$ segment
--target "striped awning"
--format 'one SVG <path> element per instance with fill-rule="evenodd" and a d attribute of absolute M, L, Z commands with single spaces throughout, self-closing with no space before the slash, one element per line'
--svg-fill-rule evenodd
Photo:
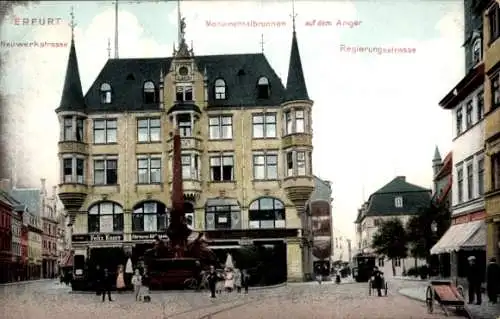
<path fill-rule="evenodd" d="M 431 254 L 436 254 L 447 253 L 464 249 L 485 249 L 486 241 L 486 233 L 484 233 L 484 238 L 480 232 L 483 227 L 485 230 L 485 221 L 479 220 L 470 222 L 461 224 L 452 225 L 435 245 L 431 249 Z"/>

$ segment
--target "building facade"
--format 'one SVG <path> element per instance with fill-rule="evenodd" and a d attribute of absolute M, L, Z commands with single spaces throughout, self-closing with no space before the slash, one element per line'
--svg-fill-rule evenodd
<path fill-rule="evenodd" d="M 12 260 L 12 232 L 11 225 L 14 212 L 14 208 L 11 202 L 5 197 L 0 194 L 0 283 L 4 283 L 9 282 L 11 278 Z"/>
<path fill-rule="evenodd" d="M 479 1 L 477 5 L 475 13 L 483 17 L 482 29 L 484 36 L 484 43 L 483 47 L 485 76 L 484 75 L 485 98 L 485 175 L 485 202 L 487 217 L 488 228 L 487 241 L 487 254 L 491 257 L 495 256 L 500 261 L 500 106 L 500 10 L 498 1 Z"/>
<path fill-rule="evenodd" d="M 305 271 L 304 261 L 310 253 L 309 242 L 302 234 L 305 204 L 314 188 L 314 178 L 312 174 L 312 138 L 311 115 L 313 102 L 309 99 L 302 69 L 296 33 L 294 29 L 287 83 L 285 88 L 263 54 L 251 54 L 196 56 L 188 47 L 182 32 L 179 45 L 171 58 L 141 59 L 112 59 L 107 62 L 85 96 L 82 91 L 74 40 L 72 39 L 61 103 L 56 111 L 60 124 L 59 158 L 61 163 L 59 196 L 70 219 L 71 229 L 71 245 L 76 258 L 123 258 L 123 252 L 139 255 L 152 241 L 155 235 L 166 238 L 172 181 L 172 132 L 178 128 L 181 135 L 183 185 L 187 220 L 193 229 L 203 231 L 213 249 L 220 245 L 237 247 L 244 245 L 264 243 L 282 247 L 284 264 L 289 281 L 303 280 Z"/>
<path fill-rule="evenodd" d="M 41 179 L 41 211 L 43 232 L 42 239 L 42 274 L 44 278 L 51 278 L 55 276 L 57 272 L 58 253 L 57 252 L 57 244 L 58 232 L 57 234 L 58 223 L 56 215 L 57 211 L 57 187 L 52 187 L 52 196 L 49 196 L 46 187 L 46 179 Z"/>
<path fill-rule="evenodd" d="M 28 210 L 28 214 L 26 214 L 28 227 L 28 278 L 31 280 L 39 279 L 43 277 L 42 270 L 42 246 L 43 228 L 42 219 L 39 215 L 31 213 Z"/>
<path fill-rule="evenodd" d="M 395 218 L 399 218 L 405 227 L 412 217 L 417 216 L 425 208 L 429 205 L 431 198 L 431 190 L 406 182 L 406 176 L 399 176 L 371 195 L 368 200 L 359 211 L 358 217 L 355 222 L 357 233 L 359 251 L 365 253 L 375 253 L 372 244 L 373 236 L 378 230 L 382 222 Z M 426 263 L 426 260 L 410 258 L 394 260 L 394 264 L 397 276 L 401 276 L 405 272 L 406 268 L 414 265 L 418 266 Z M 386 275 L 393 276 L 392 262 L 383 256 L 379 257 L 377 263 L 378 266 Z"/>
<path fill-rule="evenodd" d="M 483 38 L 481 15 L 475 14 L 473 8 L 473 1 L 465 1 L 465 46 L 466 76 L 438 103 L 441 107 L 452 112 L 453 125 L 452 130 L 453 138 L 452 203 L 451 207 L 452 225 L 431 250 L 431 254 L 439 254 L 441 259 L 450 261 L 450 276 L 454 278 L 466 276 L 467 256 L 473 255 L 478 258 L 478 262 L 485 267 L 486 259 L 486 226 L 485 219 L 486 215 L 484 198 L 485 190 L 485 154 L 484 150 L 485 122 L 485 97 L 484 76 L 485 72 L 482 48 Z"/>

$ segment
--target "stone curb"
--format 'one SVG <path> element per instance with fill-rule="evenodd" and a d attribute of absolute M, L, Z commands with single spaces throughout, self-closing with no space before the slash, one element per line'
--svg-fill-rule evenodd
<path fill-rule="evenodd" d="M 394 279 L 403 281 L 407 281 L 424 282 L 429 281 L 429 279 L 422 279 L 407 277 L 401 277 L 395 276 L 397 277 L 389 277 L 386 279 Z"/>
<path fill-rule="evenodd" d="M 0 284 L 0 288 L 2 286 L 8 286 L 23 285 L 36 283 L 43 282 L 55 281 L 57 279 L 52 279 L 41 279 L 35 280 L 19 281 L 15 282 L 5 283 Z"/>
<path fill-rule="evenodd" d="M 401 295 L 410 299 L 425 303 L 425 298 L 418 297 L 408 294 L 404 292 L 405 288 L 403 288 L 397 291 Z"/>

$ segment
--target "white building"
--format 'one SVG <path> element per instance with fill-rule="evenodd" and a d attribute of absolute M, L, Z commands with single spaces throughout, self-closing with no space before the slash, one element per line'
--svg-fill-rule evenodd
<path fill-rule="evenodd" d="M 450 277 L 464 277 L 467 256 L 475 255 L 480 264 L 485 266 L 486 260 L 485 250 L 486 242 L 486 225 L 484 220 L 486 216 L 484 200 L 484 137 L 485 133 L 483 84 L 484 80 L 484 68 L 482 62 L 467 74 L 464 79 L 440 102 L 440 106 L 452 112 L 453 124 L 453 139 L 452 202 L 451 208 L 452 216 L 452 225 L 431 250 L 432 254 L 440 255 L 441 262 L 450 264 Z"/>
<path fill-rule="evenodd" d="M 339 261 L 350 262 L 352 255 L 351 239 L 342 234 L 341 231 L 334 227 L 333 231 L 333 235 L 332 242 L 333 248 L 332 261 Z"/>
<path fill-rule="evenodd" d="M 431 190 L 406 182 L 405 176 L 397 176 L 393 180 L 371 195 L 368 200 L 359 211 L 356 221 L 357 252 L 374 253 L 372 242 L 373 236 L 377 231 L 382 222 L 395 218 L 400 219 L 405 227 L 411 218 L 418 215 L 422 210 L 430 204 L 431 198 Z M 419 266 L 426 263 L 426 260 L 415 259 L 409 257 L 405 259 L 398 259 L 394 261 L 396 273 L 396 276 L 401 276 L 405 270 L 416 265 Z M 392 261 L 381 255 L 375 264 L 388 276 L 393 276 L 392 265 Z"/>

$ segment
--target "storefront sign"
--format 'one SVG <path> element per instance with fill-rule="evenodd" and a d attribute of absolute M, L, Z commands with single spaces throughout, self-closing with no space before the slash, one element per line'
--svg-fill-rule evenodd
<path fill-rule="evenodd" d="M 152 242 L 157 235 L 161 240 L 165 240 L 169 238 L 168 237 L 165 233 L 159 233 L 153 232 L 151 233 L 132 233 L 131 238 L 133 240 L 151 240 Z"/>
<path fill-rule="evenodd" d="M 110 241 L 123 241 L 124 238 L 122 234 L 101 234 L 91 235 L 87 234 L 83 235 L 84 234 L 80 235 L 73 235 L 72 238 L 72 242 L 85 242 L 89 241 L 93 242 Z"/>

